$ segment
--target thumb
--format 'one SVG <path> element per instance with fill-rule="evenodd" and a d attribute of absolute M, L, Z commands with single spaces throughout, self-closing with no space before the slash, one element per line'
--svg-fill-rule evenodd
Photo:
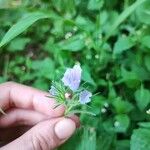
<path fill-rule="evenodd" d="M 67 140 L 74 132 L 76 128 L 76 126 L 75 122 L 68 118 L 59 118 L 48 121 L 49 120 L 40 123 L 35 126 L 23 135 L 14 141 L 7 145 L 2 148 L 2 150 L 8 149 L 7 150 L 11 149 L 22 150 L 51 150 L 56 148 Z"/>

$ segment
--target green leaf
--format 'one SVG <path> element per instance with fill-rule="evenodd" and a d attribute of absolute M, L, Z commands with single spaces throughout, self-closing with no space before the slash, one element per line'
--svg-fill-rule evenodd
<path fill-rule="evenodd" d="M 32 61 L 31 68 L 32 68 L 34 72 L 33 71 L 32 76 L 33 74 L 37 77 L 41 78 L 41 79 L 43 78 L 52 79 L 50 80 L 54 79 L 54 75 L 55 77 L 54 73 L 52 73 L 54 70 L 54 63 L 50 58 L 46 58 L 43 60 L 38 60 Z"/>
<path fill-rule="evenodd" d="M 114 107 L 116 112 L 119 113 L 127 113 L 131 111 L 134 107 L 133 106 L 130 102 L 121 100 L 121 98 L 118 98 L 114 100 L 112 104 L 113 104 Z"/>
<path fill-rule="evenodd" d="M 150 49 L 150 36 L 144 36 L 141 41 L 142 44 L 146 47 Z M 149 19 L 150 21 L 150 18 Z"/>
<path fill-rule="evenodd" d="M 150 122 L 140 122 L 137 124 L 141 127 L 145 128 L 149 128 L 150 130 Z"/>
<path fill-rule="evenodd" d="M 135 99 L 137 103 L 137 105 L 142 112 L 146 107 L 147 107 L 150 102 L 150 91 L 148 90 L 143 88 L 143 86 L 141 86 L 141 88 L 136 91 L 135 94 Z"/>
<path fill-rule="evenodd" d="M 79 51 L 83 49 L 85 45 L 84 39 L 83 39 L 82 35 L 77 35 L 73 36 L 70 38 L 63 41 L 59 43 L 60 49 L 64 50 L 73 51 Z"/>
<path fill-rule="evenodd" d="M 148 129 L 143 129 L 142 128 L 138 129 L 134 130 L 134 131 L 131 137 L 131 148 L 130 146 L 131 150 L 150 150 L 150 130 Z"/>
<path fill-rule="evenodd" d="M 24 50 L 24 49 L 26 45 L 26 44 L 30 42 L 30 39 L 28 38 L 17 38 L 13 40 L 12 40 L 9 45 L 8 48 L 9 51 L 13 52 L 20 51 Z"/>
<path fill-rule="evenodd" d="M 93 10 L 100 10 L 103 5 L 104 1 L 100 0 L 89 0 L 88 7 L 87 5 L 88 9 Z"/>
<path fill-rule="evenodd" d="M 91 84 L 91 85 L 95 86 L 96 84 L 91 76 L 91 75 L 87 67 L 85 66 L 82 67 L 83 71 L 82 76 L 83 81 L 84 81 Z"/>
<path fill-rule="evenodd" d="M 96 150 L 96 132 L 94 128 L 90 128 L 90 129 L 86 127 L 85 127 L 83 131 L 82 139 L 80 144 L 78 144 L 78 146 L 76 150 Z"/>
<path fill-rule="evenodd" d="M 51 16 L 47 16 L 49 15 L 43 13 L 35 12 L 36 13 L 32 13 L 28 14 L 15 24 L 10 28 L 4 36 L 0 43 L 0 47 L 1 47 L 9 42 L 14 38 L 20 34 L 24 31 L 35 22 L 40 19 L 48 18 Z"/>
<path fill-rule="evenodd" d="M 146 68 L 147 66 L 148 71 L 150 71 L 150 55 L 146 55 L 144 60 L 145 64 Z"/>
<path fill-rule="evenodd" d="M 113 52 L 115 53 L 113 54 L 119 54 L 123 52 L 124 51 L 129 49 L 135 45 L 135 42 L 131 39 L 133 38 L 127 37 L 120 37 L 116 42 L 114 46 Z"/>
<path fill-rule="evenodd" d="M 137 17 L 139 21 L 146 24 L 150 24 L 150 1 L 148 0 L 146 1 L 138 7 L 136 11 Z"/>
<path fill-rule="evenodd" d="M 136 2 L 134 3 L 123 11 L 118 17 L 112 26 L 110 30 L 106 36 L 106 39 L 104 40 L 106 40 L 111 36 L 114 31 L 115 30 L 116 30 L 119 25 L 130 15 L 144 2 L 147 0 L 136 0 L 138 1 L 134 1 Z"/>
<path fill-rule="evenodd" d="M 115 131 L 121 133 L 122 133 L 126 132 L 129 126 L 130 122 L 130 120 L 128 116 L 124 114 L 119 114 L 121 115 L 117 115 L 115 118 L 115 121 L 116 119 L 114 126 L 115 124 Z"/>

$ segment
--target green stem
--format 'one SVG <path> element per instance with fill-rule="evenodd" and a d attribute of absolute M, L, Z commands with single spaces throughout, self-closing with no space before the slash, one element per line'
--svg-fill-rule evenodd
<path fill-rule="evenodd" d="M 70 110 L 69 115 L 71 114 L 82 113 L 92 115 L 92 116 L 96 116 L 97 115 L 91 112 L 79 110 L 73 110 L 75 111 L 71 111 Z"/>

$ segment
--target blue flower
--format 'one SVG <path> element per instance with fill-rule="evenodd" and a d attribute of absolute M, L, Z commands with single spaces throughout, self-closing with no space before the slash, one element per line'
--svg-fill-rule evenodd
<path fill-rule="evenodd" d="M 49 92 L 52 96 L 56 96 L 57 94 L 57 89 L 52 85 L 49 91 Z"/>
<path fill-rule="evenodd" d="M 83 104 L 89 103 L 91 101 L 92 93 L 86 90 L 85 90 L 81 92 L 79 98 L 80 103 Z"/>
<path fill-rule="evenodd" d="M 79 87 L 81 80 L 81 76 L 82 70 L 79 64 L 75 64 L 73 68 L 68 68 L 64 74 L 63 78 L 62 79 L 62 83 L 63 81 L 64 85 L 69 87 L 72 91 L 76 91 Z"/>

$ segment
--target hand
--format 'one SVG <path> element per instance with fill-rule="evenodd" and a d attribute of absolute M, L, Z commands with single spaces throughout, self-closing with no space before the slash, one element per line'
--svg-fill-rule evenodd
<path fill-rule="evenodd" d="M 67 118 L 63 117 L 64 107 L 60 106 L 55 109 L 53 109 L 56 104 L 54 100 L 46 97 L 48 93 L 29 87 L 15 83 L 11 82 L 0 84 L 0 106 L 6 113 L 6 115 L 0 115 L 0 141 L 11 142 L 0 149 L 3 150 L 8 150 L 12 149 L 25 150 L 49 150 L 53 149 L 57 147 L 66 141 L 75 131 L 76 127 L 79 123 L 78 118 L 75 116 L 71 118 Z"/>

